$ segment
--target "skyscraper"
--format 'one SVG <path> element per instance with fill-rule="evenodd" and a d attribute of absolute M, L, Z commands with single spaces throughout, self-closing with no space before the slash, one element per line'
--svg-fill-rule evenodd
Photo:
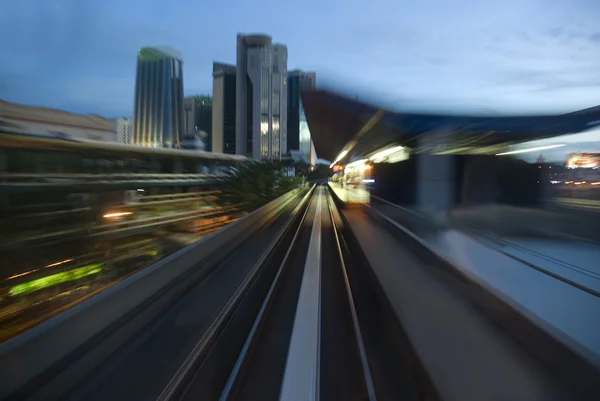
<path fill-rule="evenodd" d="M 248 156 L 258 160 L 278 160 L 287 153 L 287 49 L 284 45 L 272 44 L 272 37 L 265 35 L 246 35 L 238 34 L 237 39 L 236 109 L 236 153 Z"/>
<path fill-rule="evenodd" d="M 219 153 L 236 154 L 236 66 L 221 63 L 213 62 L 213 93 L 212 116 L 211 151 Z"/>
<path fill-rule="evenodd" d="M 212 151 L 211 144 L 212 120 L 212 98 L 209 96 L 192 96 L 184 99 L 184 137 L 188 140 L 193 139 L 197 136 L 201 138 L 205 146 L 204 150 Z"/>
<path fill-rule="evenodd" d="M 305 160 L 313 166 L 316 162 L 316 157 L 304 111 L 301 96 L 301 91 L 305 89 L 315 89 L 316 85 L 316 72 L 306 72 L 298 70 L 294 70 L 289 72 L 287 76 L 288 88 L 287 138 L 288 150 L 299 150 Z"/>
<path fill-rule="evenodd" d="M 182 56 L 178 51 L 167 47 L 146 47 L 138 49 L 134 115 L 134 131 L 132 144 L 151 147 L 179 147 L 181 137 L 184 129 L 183 120 L 183 95 Z"/>

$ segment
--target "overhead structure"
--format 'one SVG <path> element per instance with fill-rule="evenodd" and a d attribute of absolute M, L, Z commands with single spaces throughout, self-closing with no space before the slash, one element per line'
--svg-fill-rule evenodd
<path fill-rule="evenodd" d="M 496 154 L 507 151 L 509 145 L 585 131 L 600 124 L 600 108 L 593 108 L 563 115 L 490 117 L 404 113 L 398 113 L 383 109 L 327 91 L 317 90 L 302 92 L 306 116 L 317 153 L 322 158 L 344 164 L 354 160 L 366 159 L 380 151 L 399 146 L 410 149 L 417 153 L 450 154 Z"/>

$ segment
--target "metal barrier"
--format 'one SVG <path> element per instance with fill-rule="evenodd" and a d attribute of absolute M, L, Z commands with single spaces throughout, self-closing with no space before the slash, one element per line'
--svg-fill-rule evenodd
<path fill-rule="evenodd" d="M 188 184 L 210 182 L 217 180 L 219 175 L 199 174 L 62 174 L 58 173 L 54 174 L 36 174 L 14 173 L 5 173 L 0 175 L 0 188 L 4 187 L 8 188 L 25 186 L 32 187 L 59 187 L 67 185 L 106 185 L 110 184 L 129 185 L 172 185 L 184 183 Z"/>
<path fill-rule="evenodd" d="M 124 337 L 133 335 L 141 327 L 127 328 L 131 320 L 140 321 L 139 326 L 146 323 L 158 309 L 162 310 L 165 304 L 173 300 L 188 280 L 182 280 L 199 266 L 209 262 L 218 255 L 221 249 L 248 238 L 279 214 L 291 202 L 300 199 L 310 188 L 302 187 L 291 191 L 218 231 L 206 237 L 74 307 L 13 339 L 0 345 L 0 400 L 12 396 L 19 399 L 34 389 L 39 399 L 51 399 L 54 394 L 52 387 L 65 384 L 55 378 L 61 375 L 67 375 L 80 377 L 95 367 L 102 359 L 125 341 Z M 51 388 L 41 395 L 38 388 L 46 386 Z M 117 328 L 126 332 L 116 337 Z"/>
<path fill-rule="evenodd" d="M 595 394 L 595 400 L 599 393 L 596 384 L 600 366 L 600 360 L 594 350 L 585 346 L 583 336 L 568 335 L 554 325 L 556 321 L 549 321 L 550 309 L 539 309 L 534 302 L 522 302 L 526 299 L 552 299 L 555 293 L 561 293 L 561 312 L 579 316 L 587 322 L 592 322 L 597 314 L 597 293 L 567 280 L 542 268 L 491 245 L 472 232 L 459 232 L 470 245 L 463 245 L 463 250 L 484 249 L 500 259 L 495 263 L 499 266 L 497 270 L 498 285 L 492 284 L 469 269 L 461 267 L 462 261 L 453 257 L 448 251 L 431 240 L 430 234 L 435 230 L 456 231 L 451 228 L 412 211 L 379 199 L 381 205 L 391 206 L 384 212 L 375 207 L 366 208 L 366 214 L 379 223 L 408 247 L 427 266 L 437 266 L 430 269 L 432 273 L 445 282 L 485 314 L 496 326 L 524 348 L 553 374 L 578 389 Z M 530 293 L 516 300 L 505 291 L 508 284 L 515 281 L 514 274 L 520 270 L 537 272 L 535 281 L 529 276 L 523 276 L 523 282 L 535 282 L 537 286 L 531 286 Z M 541 284 L 545 274 L 556 286 L 547 287 L 548 280 Z M 565 302 L 570 296 L 576 302 Z"/>

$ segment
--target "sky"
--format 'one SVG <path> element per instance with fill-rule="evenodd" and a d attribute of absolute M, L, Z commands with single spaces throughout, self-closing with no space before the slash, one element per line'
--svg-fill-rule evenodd
<path fill-rule="evenodd" d="M 521 143 L 510 148 L 506 151 L 527 150 L 542 148 L 547 147 L 538 151 L 533 151 L 519 154 L 513 156 L 529 162 L 535 162 L 541 156 L 546 162 L 563 164 L 567 159 L 570 154 L 583 152 L 600 153 L 600 128 L 596 127 L 585 132 L 574 134 L 568 134 L 552 138 Z M 553 146 L 561 146 L 559 147 L 551 147 Z"/>
<path fill-rule="evenodd" d="M 272 35 L 274 41 L 288 45 L 288 69 L 316 70 L 318 86 L 332 88 L 400 110 L 442 110 L 492 114 L 519 114 L 567 112 L 600 104 L 600 0 L 509 0 L 497 1 L 465 0 L 371 0 L 367 2 L 354 0 L 252 1 L 231 0 L 213 1 L 183 0 L 2 0 L 0 16 L 0 98 L 14 102 L 60 108 L 76 112 L 95 113 L 108 117 L 132 115 L 136 56 L 137 48 L 149 45 L 168 45 L 181 50 L 184 58 L 184 90 L 186 95 L 210 94 L 212 86 L 212 61 L 235 63 L 236 33 L 262 32 Z"/>

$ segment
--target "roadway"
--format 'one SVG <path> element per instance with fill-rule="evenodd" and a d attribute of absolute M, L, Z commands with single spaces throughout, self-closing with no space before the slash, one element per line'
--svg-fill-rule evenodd
<path fill-rule="evenodd" d="M 596 400 L 599 395 L 594 379 L 599 367 L 523 315 L 522 311 L 468 276 L 430 249 L 435 227 L 420 222 L 415 214 L 400 225 L 391 206 L 349 209 L 324 186 L 318 186 L 296 201 L 288 203 L 273 219 L 258 228 L 248 239 L 241 238 L 194 268 L 183 279 L 186 283 L 158 313 L 110 333 L 118 345 L 97 359 L 94 368 L 78 369 L 76 362 L 61 372 L 59 381 L 25 388 L 17 399 L 42 400 L 226 400 L 470 400 L 493 399 L 528 400 Z"/>

